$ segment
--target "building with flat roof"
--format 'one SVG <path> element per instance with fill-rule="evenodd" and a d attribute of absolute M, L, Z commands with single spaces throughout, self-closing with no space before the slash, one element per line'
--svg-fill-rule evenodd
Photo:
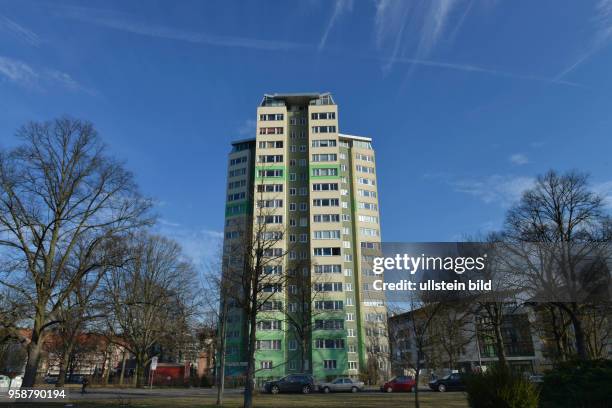
<path fill-rule="evenodd" d="M 253 235 L 256 226 L 260 234 L 275 238 L 268 251 L 277 261 L 264 267 L 267 274 L 286 277 L 266 291 L 266 309 L 257 316 L 256 377 L 260 379 L 277 377 L 300 372 L 312 373 L 318 380 L 342 375 L 355 377 L 362 373 L 383 377 L 390 371 L 384 294 L 373 290 L 372 283 L 376 278 L 368 266 L 368 257 L 380 250 L 381 236 L 375 158 L 371 138 L 340 133 L 338 107 L 330 93 L 299 93 L 295 94 L 265 94 L 257 110 L 256 137 L 233 142 L 229 158 L 225 220 L 224 260 L 228 258 L 245 233 Z M 245 369 L 248 325 L 241 307 L 229 301 L 227 329 L 226 375 L 240 375 Z M 270 225 L 270 231 L 262 233 L 261 224 Z"/>

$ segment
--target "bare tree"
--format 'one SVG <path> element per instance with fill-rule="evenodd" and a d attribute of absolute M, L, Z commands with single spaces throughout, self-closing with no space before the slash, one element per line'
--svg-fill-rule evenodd
<path fill-rule="evenodd" d="M 171 346 L 176 344 L 176 337 L 187 330 L 188 321 L 195 310 L 194 298 L 195 276 L 193 267 L 183 259 L 180 247 L 174 242 L 162 237 L 149 235 L 142 233 L 131 238 L 126 244 L 132 258 L 121 267 L 114 268 L 105 276 L 102 288 L 107 304 L 107 324 L 113 339 L 135 356 L 136 362 L 136 377 L 134 381 L 138 386 L 143 385 L 145 368 L 156 353 L 154 347 L 164 345 Z"/>
<path fill-rule="evenodd" d="M 223 276 L 230 296 L 222 303 L 229 302 L 241 309 L 244 319 L 242 329 L 247 334 L 244 346 L 247 362 L 244 407 L 249 408 L 253 407 L 253 396 L 256 367 L 255 363 L 257 322 L 260 312 L 271 313 L 283 313 L 283 301 L 278 299 L 285 288 L 287 274 L 283 273 L 284 263 L 289 251 L 283 240 L 286 231 L 282 222 L 283 213 L 281 205 L 282 200 L 265 195 L 263 188 L 256 197 L 254 218 L 235 222 L 233 230 L 236 232 L 237 238 L 227 242 L 224 248 L 223 263 L 224 267 Z"/>
<path fill-rule="evenodd" d="M 610 218 L 605 209 L 603 197 L 590 190 L 587 176 L 577 172 L 558 174 L 553 170 L 537 178 L 535 186 L 524 193 L 520 201 L 509 210 L 505 223 L 504 242 L 507 251 L 506 262 L 508 268 L 521 277 L 520 288 L 535 297 L 547 298 L 570 319 L 573 331 L 576 353 L 581 360 L 589 358 L 585 330 L 585 310 L 591 302 L 602 301 L 609 302 L 607 289 L 610 277 L 604 262 L 609 258 L 611 234 Z"/>
<path fill-rule="evenodd" d="M 106 264 L 115 262 L 110 243 L 118 236 L 150 222 L 145 215 L 151 204 L 139 195 L 131 174 L 119 163 L 108 157 L 98 134 L 91 123 L 65 118 L 50 122 L 26 124 L 16 133 L 22 144 L 14 150 L 0 152 L 0 244 L 5 263 L 12 266 L 0 278 L 0 284 L 20 293 L 30 305 L 31 335 L 27 348 L 28 356 L 23 383 L 24 388 L 34 386 L 45 330 L 59 321 L 58 309 L 84 277 L 91 273 L 103 273 Z M 66 267 L 78 243 L 97 260 L 75 270 Z"/>

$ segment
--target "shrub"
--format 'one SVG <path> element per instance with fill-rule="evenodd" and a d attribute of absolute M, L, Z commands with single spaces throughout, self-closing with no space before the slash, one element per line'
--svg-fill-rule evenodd
<path fill-rule="evenodd" d="M 592 408 L 609 407 L 612 400 L 612 361 L 600 359 L 588 361 L 571 361 L 560 363 L 552 370 L 545 373 L 541 395 L 541 408 Z"/>
<path fill-rule="evenodd" d="M 507 369 L 496 367 L 491 367 L 485 373 L 469 375 L 466 379 L 466 389 L 468 396 L 468 402 L 471 408 L 537 408 L 539 399 L 539 390 L 530 382 L 524 377 Z"/>

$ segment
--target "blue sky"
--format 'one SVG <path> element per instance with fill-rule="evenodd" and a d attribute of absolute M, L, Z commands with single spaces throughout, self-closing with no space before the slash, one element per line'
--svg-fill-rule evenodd
<path fill-rule="evenodd" d="M 340 132 L 373 137 L 377 155 L 383 239 L 387 241 L 448 241 L 499 227 L 508 206 L 530 185 L 534 176 L 549 169 L 577 169 L 591 173 L 594 188 L 612 198 L 612 0 L 582 1 L 385 1 L 184 1 L 86 1 L 0 1 L 0 146 L 13 146 L 15 129 L 28 120 L 45 120 L 64 114 L 93 121 L 112 151 L 134 172 L 144 193 L 154 198 L 162 232 L 179 241 L 198 262 L 212 254 L 223 229 L 226 159 L 230 141 L 254 135 L 255 110 L 264 92 L 332 91 L 339 106 Z"/>

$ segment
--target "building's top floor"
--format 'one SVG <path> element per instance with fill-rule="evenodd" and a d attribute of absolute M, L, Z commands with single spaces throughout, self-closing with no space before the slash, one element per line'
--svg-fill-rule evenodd
<path fill-rule="evenodd" d="M 330 92 L 321 93 L 315 92 L 317 93 L 286 93 L 282 94 L 278 93 L 270 94 L 265 94 L 260 105 L 261 106 L 295 106 L 318 105 L 336 105 Z"/>

